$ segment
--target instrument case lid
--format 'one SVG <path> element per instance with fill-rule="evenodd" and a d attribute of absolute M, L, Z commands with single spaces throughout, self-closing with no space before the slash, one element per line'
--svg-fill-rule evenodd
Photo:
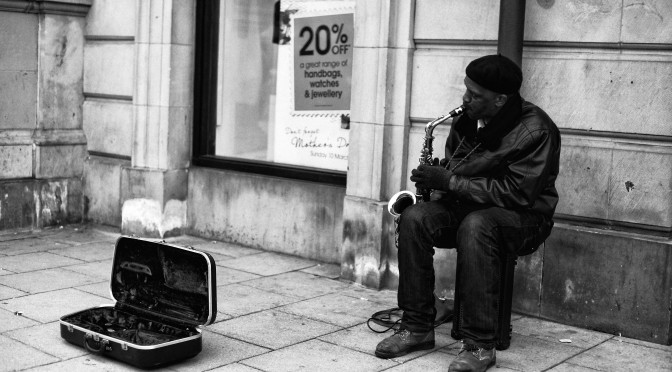
<path fill-rule="evenodd" d="M 159 241 L 133 237 L 122 236 L 116 241 L 111 277 L 111 294 L 119 307 L 129 307 L 177 322 L 192 325 L 205 325 L 213 323 L 216 317 L 216 270 L 214 260 L 208 253 Z"/>

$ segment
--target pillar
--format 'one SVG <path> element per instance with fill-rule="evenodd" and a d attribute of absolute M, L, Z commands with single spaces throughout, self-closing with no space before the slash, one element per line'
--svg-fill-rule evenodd
<path fill-rule="evenodd" d="M 354 57 L 352 85 L 352 97 L 360 97 L 351 103 L 351 137 L 346 191 L 343 214 L 344 226 L 341 253 L 341 277 L 374 288 L 386 288 L 391 277 L 396 283 L 397 271 L 393 218 L 387 213 L 387 201 L 395 193 L 400 190 L 408 176 L 405 168 L 408 144 L 411 71 L 414 47 L 412 35 L 415 1 L 371 0 L 358 0 L 356 4 Z"/>
<path fill-rule="evenodd" d="M 190 158 L 193 94 L 194 44 L 194 20 L 195 2 L 176 0 L 145 0 L 137 2 L 137 25 L 135 43 L 135 61 L 136 77 L 133 97 L 134 115 L 134 137 L 130 167 L 123 168 L 121 183 L 122 215 L 122 233 L 161 237 L 181 234 L 186 224 L 187 174 Z"/>

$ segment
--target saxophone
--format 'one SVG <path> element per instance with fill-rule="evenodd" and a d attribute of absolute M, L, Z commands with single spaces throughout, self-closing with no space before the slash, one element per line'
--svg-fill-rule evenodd
<path fill-rule="evenodd" d="M 420 201 L 428 201 L 433 190 L 427 189 L 421 189 L 417 188 L 415 193 L 407 190 L 403 190 L 398 192 L 392 197 L 388 203 L 388 212 L 395 217 L 395 223 L 404 209 Z M 441 116 L 426 124 L 423 145 L 419 159 L 419 165 L 431 165 L 433 161 L 432 156 L 433 149 L 432 145 L 434 137 L 433 132 L 436 127 L 447 120 L 463 113 L 465 108 L 461 105 L 445 115 Z"/>

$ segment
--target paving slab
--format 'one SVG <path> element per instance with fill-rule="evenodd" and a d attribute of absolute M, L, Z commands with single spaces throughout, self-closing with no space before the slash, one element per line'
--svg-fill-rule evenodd
<path fill-rule="evenodd" d="M 217 287 L 217 311 L 223 313 L 233 316 L 239 316 L 270 309 L 298 301 L 300 300 L 295 297 L 290 297 L 247 286 L 243 284 L 230 284 L 232 285 L 220 286 Z"/>
<path fill-rule="evenodd" d="M 189 235 L 182 235 L 175 237 L 170 237 L 163 239 L 168 243 L 183 246 L 193 247 L 194 249 L 198 245 L 204 245 L 212 241 L 201 237 Z"/>
<path fill-rule="evenodd" d="M 248 247 L 242 246 L 237 244 L 217 241 L 208 241 L 206 242 L 198 243 L 192 246 L 196 249 L 206 251 L 210 253 L 219 254 L 227 256 L 237 258 L 257 254 L 264 253 L 265 251 L 259 249 Z"/>
<path fill-rule="evenodd" d="M 219 286 L 242 282 L 262 277 L 259 275 L 250 273 L 222 266 L 218 266 L 216 269 L 216 282 L 217 286 Z"/>
<path fill-rule="evenodd" d="M 203 351 L 194 357 L 179 363 L 170 366 L 169 369 L 179 371 L 204 371 L 250 358 L 270 351 L 270 349 L 208 331 L 203 331 Z"/>
<path fill-rule="evenodd" d="M 549 372 L 593 372 L 598 371 L 595 369 L 582 366 L 566 362 L 564 362 L 552 368 L 547 370 Z"/>
<path fill-rule="evenodd" d="M 101 242 L 87 243 L 74 246 L 69 246 L 48 251 L 51 253 L 84 261 L 91 262 L 95 261 L 108 260 L 113 259 L 115 248 L 115 242 L 103 241 Z"/>
<path fill-rule="evenodd" d="M 84 355 L 89 353 L 81 346 L 76 346 L 64 340 L 60 334 L 60 322 L 52 322 L 50 323 L 33 325 L 25 328 L 19 329 L 5 333 L 6 336 L 21 342 L 45 353 L 58 357 L 60 359 L 68 359 Z"/>
<path fill-rule="evenodd" d="M 27 292 L 22 291 L 9 287 L 2 285 L 0 285 L 0 300 L 2 300 L 17 297 L 22 296 L 27 294 Z"/>
<path fill-rule="evenodd" d="M 31 238 L 36 238 L 42 235 L 42 230 L 21 230 L 11 229 L 9 230 L 4 230 L 0 231 L 0 243 L 9 241 L 26 239 Z"/>
<path fill-rule="evenodd" d="M 0 276 L 0 284 L 26 292 L 33 293 L 38 293 L 88 284 L 100 282 L 101 280 L 93 277 L 62 268 L 55 268 L 53 269 L 41 270 L 9 275 Z"/>
<path fill-rule="evenodd" d="M 571 326 L 529 317 L 521 317 L 516 320 L 512 320 L 512 327 L 515 333 L 519 335 L 534 337 L 557 343 L 561 340 L 567 340 L 571 341 L 571 346 L 573 346 L 585 349 L 595 346 L 613 337 L 612 335 Z"/>
<path fill-rule="evenodd" d="M 109 279 L 105 281 L 102 281 L 97 283 L 78 286 L 73 288 L 84 292 L 96 295 L 109 300 L 113 301 L 111 292 Z"/>
<path fill-rule="evenodd" d="M 369 301 L 343 295 L 339 293 L 333 293 L 283 306 L 277 309 L 308 318 L 318 320 L 343 327 L 350 327 L 367 321 L 373 313 L 380 310 L 380 305 Z"/>
<path fill-rule="evenodd" d="M 41 371 L 50 372 L 63 372 L 86 371 L 120 372 L 136 372 L 140 370 L 134 367 L 106 357 L 92 354 L 87 354 L 82 356 L 36 367 L 26 370 L 33 372 Z"/>
<path fill-rule="evenodd" d="M 362 371 L 378 371 L 397 365 L 394 361 L 381 359 L 374 356 L 365 354 L 336 345 L 317 340 L 310 340 L 240 362 L 263 371 L 275 371 L 279 372 L 302 371 L 340 372 L 345 371 L 351 372 Z"/>
<path fill-rule="evenodd" d="M 261 289 L 265 289 L 271 292 L 291 297 L 304 298 L 310 298 L 320 296 L 338 291 L 346 288 L 350 285 L 346 283 L 303 272 L 290 272 L 251 280 L 245 282 L 246 285 Z"/>
<path fill-rule="evenodd" d="M 11 255 L 41 252 L 66 247 L 70 245 L 65 243 L 55 241 L 45 240 L 37 238 L 26 238 L 28 239 L 13 240 L 0 243 L 0 251 L 4 255 Z"/>
<path fill-rule="evenodd" d="M 19 312 L 15 311 L 11 311 L 7 309 L 0 309 L 0 334 L 10 330 L 19 329 L 32 326 L 40 323 L 25 317 Z"/>
<path fill-rule="evenodd" d="M 99 226 L 92 228 L 86 225 L 70 225 L 62 228 L 51 230 L 51 234 L 47 234 L 49 230 L 45 231 L 42 238 L 71 245 L 77 245 L 95 242 L 110 242 L 114 243 L 120 235 L 118 229 L 112 228 L 107 228 Z"/>
<path fill-rule="evenodd" d="M 247 272 L 264 276 L 276 275 L 286 272 L 299 270 L 314 266 L 318 263 L 307 259 L 270 252 L 266 252 L 224 261 L 217 264 L 223 266 Z"/>
<path fill-rule="evenodd" d="M 347 288 L 340 292 L 345 295 L 357 298 L 365 299 L 369 301 L 376 302 L 381 304 L 381 310 L 398 306 L 397 305 L 397 292 L 389 290 L 380 290 L 380 291 L 364 287 L 358 284 L 352 284 Z"/>
<path fill-rule="evenodd" d="M 3 371 L 10 371 L 21 370 L 37 366 L 50 364 L 59 361 L 59 359 L 35 349 L 18 341 L 2 335 L 0 335 L 0 350 L 2 350 L 2 363 L 0 367 Z"/>
<path fill-rule="evenodd" d="M 320 276 L 336 280 L 340 278 L 340 265 L 332 264 L 318 264 L 300 271 L 303 272 Z"/>
<path fill-rule="evenodd" d="M 59 267 L 77 264 L 84 262 L 81 260 L 70 258 L 47 252 L 37 252 L 31 253 L 1 257 L 0 258 L 0 267 L 16 273 L 20 273 L 39 270 Z"/>
<path fill-rule="evenodd" d="M 195 250 L 209 254 L 212 257 L 216 264 L 219 262 L 221 262 L 229 260 L 236 258 L 236 257 L 226 255 L 218 253 L 215 253 L 203 250 L 197 249 L 195 249 Z"/>
<path fill-rule="evenodd" d="M 259 369 L 250 367 L 240 363 L 234 363 L 227 365 L 223 366 L 210 370 L 210 372 L 259 372 Z"/>
<path fill-rule="evenodd" d="M 102 261 L 88 262 L 88 263 L 72 265 L 63 268 L 63 269 L 86 275 L 99 281 L 106 281 L 109 283 L 111 279 L 113 265 L 112 260 L 104 260 Z"/>
<path fill-rule="evenodd" d="M 7 310 L 11 312 L 21 311 L 24 317 L 44 323 L 52 322 L 58 320 L 63 316 L 69 314 L 88 308 L 110 303 L 110 300 L 70 288 L 20 297 L 1 301 L 0 308 Z"/>
<path fill-rule="evenodd" d="M 275 310 L 268 310 L 223 321 L 208 327 L 209 331 L 216 332 L 240 340 L 271 349 L 278 349 L 336 331 L 342 328 L 330 324 Z"/>
<path fill-rule="evenodd" d="M 667 372 L 672 371 L 672 353 L 666 350 L 636 344 L 615 339 L 611 339 L 574 357 L 566 361 L 573 364 L 602 371 L 628 371 Z"/>
<path fill-rule="evenodd" d="M 636 345 L 660 349 L 669 352 L 672 356 L 672 345 L 666 345 L 649 342 L 630 338 L 622 337 L 620 335 L 612 337 L 614 341 L 625 342 Z"/>

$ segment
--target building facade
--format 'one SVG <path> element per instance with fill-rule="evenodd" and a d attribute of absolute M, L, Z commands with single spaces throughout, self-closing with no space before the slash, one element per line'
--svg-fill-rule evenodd
<path fill-rule="evenodd" d="M 398 190 L 414 188 L 408 177 L 418 161 L 425 123 L 461 104 L 465 66 L 480 55 L 496 53 L 500 26 L 513 20 L 501 18 L 499 0 L 214 1 L 198 0 L 0 0 L 0 230 L 40 228 L 84 220 L 119 227 L 124 234 L 163 237 L 185 233 L 340 264 L 342 278 L 377 288 L 395 288 L 398 277 L 392 218 L 387 212 L 387 200 Z M 526 0 L 522 59 L 523 97 L 546 110 L 562 131 L 561 167 L 557 185 L 560 197 L 553 234 L 538 252 L 518 260 L 513 311 L 664 344 L 672 344 L 672 244 L 672 167 L 672 88 L 672 3 L 665 0 Z M 436 250 L 437 293 L 451 296 L 455 250 Z M 436 128 L 435 157 L 441 155 L 448 125 Z M 314 99 L 313 90 L 336 98 L 326 103 Z M 329 83 L 329 89 L 311 89 Z"/>

